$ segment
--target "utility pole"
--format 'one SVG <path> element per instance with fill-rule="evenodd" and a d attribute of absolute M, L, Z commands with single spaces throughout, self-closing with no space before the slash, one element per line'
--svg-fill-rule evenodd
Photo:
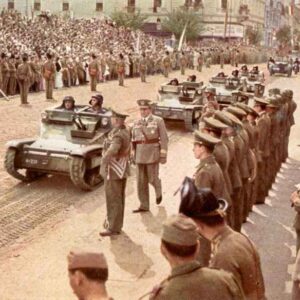
<path fill-rule="evenodd" d="M 226 3 L 225 17 L 224 24 L 224 41 L 226 38 L 227 33 L 228 19 L 229 7 L 229 3 L 228 3 L 229 1 L 227 0 Z"/>
<path fill-rule="evenodd" d="M 291 0 L 291 5 L 290 3 L 291 7 L 290 9 L 291 11 L 291 17 L 290 15 L 291 19 L 291 40 L 292 50 L 294 47 L 294 16 L 295 4 L 295 0 Z"/>

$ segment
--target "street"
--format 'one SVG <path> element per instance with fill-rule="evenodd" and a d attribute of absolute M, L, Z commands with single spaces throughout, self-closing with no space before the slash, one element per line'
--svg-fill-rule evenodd
<path fill-rule="evenodd" d="M 162 222 L 170 215 L 178 211 L 179 197 L 173 195 L 186 175 L 192 177 L 197 163 L 192 154 L 193 134 L 186 131 L 181 123 L 167 123 L 170 140 L 167 164 L 160 167 L 163 186 L 163 203 L 157 207 L 152 189 L 151 213 L 138 215 L 130 213 L 138 206 L 134 166 L 126 189 L 125 225 L 121 236 L 109 238 L 100 238 L 98 234 L 102 227 L 106 212 L 103 186 L 92 192 L 79 191 L 68 178 L 59 176 L 48 176 L 29 184 L 22 183 L 9 176 L 3 168 L 6 142 L 13 139 L 37 136 L 39 132 L 40 116 L 44 109 L 55 104 L 46 102 L 44 93 L 29 95 L 30 107 L 19 107 L 20 101 L 17 96 L 9 102 L 0 101 L 1 128 L 0 133 L 0 269 L 1 275 L 0 296 L 5 300 L 75 299 L 68 282 L 66 257 L 70 249 L 76 247 L 94 247 L 104 252 L 108 260 L 110 270 L 108 285 L 110 295 L 115 299 L 137 299 L 151 289 L 169 274 L 169 267 L 160 253 L 160 232 Z M 291 293 L 291 275 L 295 258 L 295 234 L 292 227 L 294 214 L 289 202 L 290 193 L 295 189 L 294 185 L 300 182 L 300 111 L 299 106 L 300 90 L 299 77 L 267 77 L 267 90 L 272 87 L 283 89 L 293 89 L 298 108 L 295 114 L 296 125 L 292 127 L 289 149 L 289 159 L 282 167 L 264 205 L 256 205 L 242 231 L 253 240 L 258 248 L 261 258 L 268 300 L 289 300 Z M 115 81 L 98 84 L 98 89 L 104 97 L 104 106 L 118 109 L 130 114 L 129 123 L 137 116 L 138 110 L 136 100 L 140 98 L 156 99 L 157 88 L 167 80 L 163 76 L 147 77 L 147 83 L 142 84 L 139 78 L 125 80 L 125 87 L 119 87 Z M 92 94 L 87 86 L 56 90 L 53 94 L 59 105 L 64 95 L 73 95 L 77 104 L 87 104 Z M 187 76 L 180 76 L 179 72 L 171 73 L 169 80 L 176 77 L 181 80 L 192 74 L 207 83 L 209 78 L 219 72 L 219 67 L 213 65 L 210 69 L 204 68 L 203 73 L 187 69 Z M 225 66 L 225 74 L 231 73 L 232 66 Z M 260 64 L 260 68 L 266 72 L 266 67 Z"/>

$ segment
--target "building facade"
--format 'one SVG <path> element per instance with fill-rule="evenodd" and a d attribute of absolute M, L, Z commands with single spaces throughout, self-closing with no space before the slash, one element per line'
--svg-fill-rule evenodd
<path fill-rule="evenodd" d="M 42 11 L 49 11 L 54 14 L 68 15 L 75 18 L 88 17 L 102 17 L 109 16 L 114 10 L 122 10 L 129 13 L 138 11 L 148 16 L 147 22 L 152 23 L 156 23 L 158 19 L 160 20 L 167 16 L 168 12 L 181 7 L 188 9 L 193 10 L 202 15 L 206 27 L 201 37 L 214 38 L 233 38 L 244 39 L 245 29 L 248 26 L 264 28 L 265 24 L 265 2 L 271 0 L 83 0 L 0 0 L 0 8 L 8 8 L 15 9 L 29 16 L 40 13 Z M 266 37 L 267 40 L 272 38 Z"/>

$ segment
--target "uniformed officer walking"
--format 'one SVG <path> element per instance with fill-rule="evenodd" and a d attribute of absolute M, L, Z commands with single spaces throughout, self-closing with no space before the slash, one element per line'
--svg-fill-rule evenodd
<path fill-rule="evenodd" d="M 143 53 L 139 63 L 139 71 L 141 79 L 141 82 L 146 82 L 147 66 L 147 61 L 145 53 Z"/>
<path fill-rule="evenodd" d="M 99 75 L 100 70 L 99 65 L 97 61 L 97 58 L 95 54 L 92 54 L 91 56 L 92 60 L 89 65 L 88 68 L 89 73 L 90 77 L 90 85 L 91 91 L 96 91 L 97 85 L 97 79 Z"/>
<path fill-rule="evenodd" d="M 197 226 L 193 220 L 183 215 L 173 215 L 164 223 L 161 241 L 161 252 L 172 268 L 171 274 L 156 287 L 151 291 L 149 299 L 164 300 L 162 299 L 183 300 L 199 299 L 214 300 L 241 300 L 245 299 L 242 289 L 233 275 L 222 270 L 215 270 L 203 267 L 196 259 L 199 249 L 199 243 L 198 239 Z M 143 299 L 144 297 L 138 298 Z"/>
<path fill-rule="evenodd" d="M 113 112 L 111 120 L 113 128 L 104 143 L 103 155 L 101 165 L 100 173 L 104 180 L 106 201 L 107 213 L 107 219 L 105 223 L 105 231 L 100 232 L 100 236 L 108 236 L 120 234 L 123 225 L 125 204 L 125 193 L 127 177 L 129 176 L 129 160 L 131 144 L 130 139 L 130 132 L 126 127 L 124 123 L 127 116 L 116 112 Z"/>
<path fill-rule="evenodd" d="M 156 203 L 160 204 L 162 200 L 162 192 L 161 181 L 159 178 L 159 163 L 165 164 L 167 160 L 168 137 L 164 121 L 162 118 L 152 115 L 151 106 L 151 101 L 142 99 L 137 101 L 140 111 L 141 118 L 135 121 L 132 130 L 132 141 L 137 173 L 137 181 L 138 197 L 140 202 L 140 206 L 132 212 L 136 213 L 149 211 L 149 183 L 154 187 L 156 195 Z"/>

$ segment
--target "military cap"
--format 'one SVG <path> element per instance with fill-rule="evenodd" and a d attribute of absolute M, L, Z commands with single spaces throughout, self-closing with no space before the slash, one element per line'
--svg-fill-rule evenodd
<path fill-rule="evenodd" d="M 101 105 L 103 104 L 103 96 L 101 94 L 98 94 L 94 95 L 90 98 L 92 98 L 89 102 L 90 105 L 91 103 L 93 98 L 97 100 L 98 104 Z"/>
<path fill-rule="evenodd" d="M 123 113 L 117 112 L 113 110 L 112 111 L 112 117 L 123 119 L 127 119 L 125 118 L 129 116 L 129 115 Z"/>
<path fill-rule="evenodd" d="M 269 99 L 268 97 L 269 104 L 268 102 L 267 107 L 274 108 L 278 108 L 280 107 L 279 103 L 279 99 L 275 97 L 270 97 Z"/>
<path fill-rule="evenodd" d="M 75 100 L 73 96 L 66 96 L 63 98 L 63 102 L 69 101 L 75 103 Z"/>
<path fill-rule="evenodd" d="M 199 218 L 209 216 L 214 216 L 219 215 L 225 217 L 228 204 L 226 200 L 221 198 L 217 198 L 209 188 L 197 189 L 194 182 L 190 177 L 186 177 L 183 182 L 181 186 L 181 204 L 180 202 L 179 212 L 191 218 Z"/>
<path fill-rule="evenodd" d="M 151 108 L 152 104 L 152 101 L 147 99 L 139 99 L 141 100 L 137 100 L 137 103 L 140 108 Z"/>
<path fill-rule="evenodd" d="M 107 262 L 103 253 L 97 252 L 72 251 L 71 251 L 68 256 L 68 269 L 71 270 L 83 268 L 102 269 L 108 269 L 108 267 Z"/>
<path fill-rule="evenodd" d="M 286 91 L 285 89 L 282 93 L 283 98 L 286 97 L 290 99 L 294 98 L 293 97 L 293 91 L 288 89 Z"/>
<path fill-rule="evenodd" d="M 249 107 L 249 112 L 247 113 L 255 117 L 259 117 L 259 113 L 255 111 L 252 107 Z"/>
<path fill-rule="evenodd" d="M 210 129 L 218 131 L 222 131 L 224 129 L 228 127 L 229 126 L 216 119 L 211 117 L 205 117 L 204 119 L 205 127 Z"/>
<path fill-rule="evenodd" d="M 268 102 L 265 98 L 254 97 L 254 100 L 255 104 L 261 105 L 265 105 L 269 103 Z"/>
<path fill-rule="evenodd" d="M 224 111 L 218 111 L 218 110 L 214 112 L 214 117 L 215 119 L 220 121 L 225 124 L 229 126 L 232 126 L 233 124 L 232 120 L 229 119 L 223 112 Z"/>
<path fill-rule="evenodd" d="M 201 145 L 203 145 L 207 147 L 212 148 L 221 141 L 221 140 L 210 135 L 199 131 L 197 130 L 195 130 L 194 135 L 194 143 Z"/>
<path fill-rule="evenodd" d="M 191 219 L 181 214 L 177 215 L 173 215 L 166 220 L 163 225 L 162 236 L 162 240 L 174 244 L 182 246 L 189 246 L 196 245 L 198 240 L 197 226 L 195 222 Z"/>
<path fill-rule="evenodd" d="M 228 111 L 223 111 L 224 115 L 228 118 L 233 122 L 233 124 L 241 126 L 244 124 L 239 120 L 241 119 L 238 118 L 233 114 Z"/>
<path fill-rule="evenodd" d="M 271 90 L 270 88 L 268 92 L 270 96 L 273 95 L 280 95 L 281 93 L 280 89 L 278 88 L 272 88 Z"/>
<path fill-rule="evenodd" d="M 236 102 L 235 106 L 240 109 L 244 110 L 247 114 L 251 112 L 251 107 L 244 103 L 239 103 L 241 102 L 237 103 Z"/>
<path fill-rule="evenodd" d="M 237 107 L 231 106 L 230 106 L 226 108 L 226 112 L 227 111 L 235 116 L 241 120 L 243 119 L 243 117 L 247 115 L 245 111 Z"/>

